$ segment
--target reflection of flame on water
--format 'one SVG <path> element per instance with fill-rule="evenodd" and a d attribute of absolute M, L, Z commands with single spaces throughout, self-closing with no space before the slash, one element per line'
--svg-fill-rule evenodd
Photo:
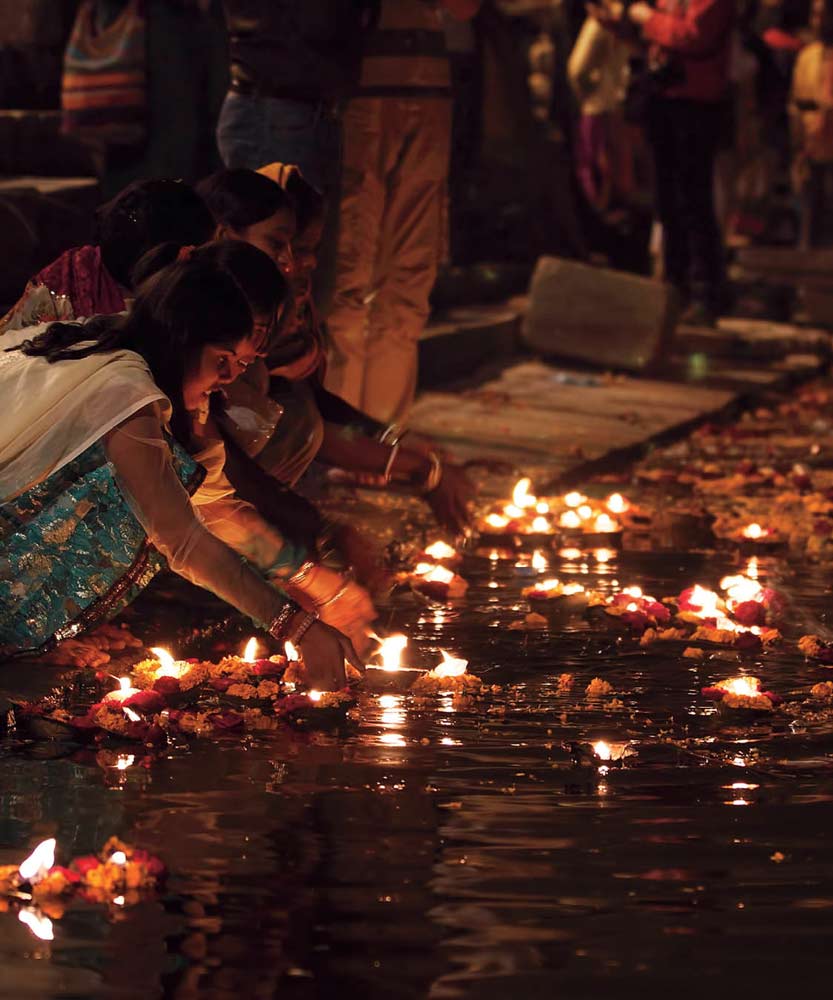
<path fill-rule="evenodd" d="M 395 709 L 399 704 L 400 699 L 394 695 L 381 695 L 378 700 L 380 707 L 384 709 Z"/>
<path fill-rule="evenodd" d="M 380 643 L 380 648 L 375 652 L 381 659 L 381 669 L 388 671 L 396 671 L 401 669 L 401 656 L 408 643 L 407 636 L 398 634 L 381 639 L 377 636 L 375 637 Z"/>
<path fill-rule="evenodd" d="M 512 492 L 512 501 L 515 506 L 519 508 L 531 508 L 536 506 L 537 499 L 534 495 L 530 493 L 531 480 L 528 478 L 522 478 L 516 484 Z"/>
<path fill-rule="evenodd" d="M 720 583 L 720 588 L 726 593 L 729 600 L 733 605 L 749 601 L 761 601 L 763 597 L 763 590 L 758 582 L 743 575 L 725 576 Z"/>
<path fill-rule="evenodd" d="M 746 575 L 753 580 L 757 580 L 759 576 L 759 565 L 757 557 L 753 556 L 747 561 Z"/>
<path fill-rule="evenodd" d="M 20 876 L 23 880 L 34 884 L 43 879 L 54 864 L 56 843 L 54 837 L 41 842 L 34 850 L 20 865 L 18 871 Z"/>
<path fill-rule="evenodd" d="M 595 561 L 602 564 L 606 564 L 614 559 L 616 554 L 613 550 L 602 548 L 594 550 L 593 555 Z"/>
<path fill-rule="evenodd" d="M 154 654 L 159 661 L 161 666 L 156 669 L 154 676 L 158 678 L 163 677 L 171 677 L 179 679 L 187 669 L 187 664 L 177 662 L 170 652 L 166 649 L 162 647 L 152 647 L 150 651 Z"/>
<path fill-rule="evenodd" d="M 454 558 L 457 554 L 455 549 L 444 541 L 439 540 L 424 548 L 424 553 L 433 559 L 447 559 Z"/>
<path fill-rule="evenodd" d="M 258 648 L 258 643 L 256 637 L 251 637 L 246 644 L 242 657 L 245 662 L 252 663 L 257 660 Z"/>
<path fill-rule="evenodd" d="M 34 936 L 43 941 L 50 941 L 54 940 L 54 934 L 52 921 L 35 907 L 23 907 L 18 912 L 18 918 L 21 923 L 27 926 Z"/>
<path fill-rule="evenodd" d="M 531 560 L 531 567 L 538 572 L 543 572 L 547 569 L 548 565 L 546 558 L 540 550 L 534 550 Z"/>
<path fill-rule="evenodd" d="M 453 677 L 460 676 L 466 673 L 468 661 L 463 659 L 452 657 L 444 650 L 440 650 L 441 654 L 443 658 L 443 662 L 433 669 L 434 676 L 443 677 Z"/>

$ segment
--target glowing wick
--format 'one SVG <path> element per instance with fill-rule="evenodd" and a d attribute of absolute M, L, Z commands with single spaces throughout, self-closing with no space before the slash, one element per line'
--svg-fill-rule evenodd
<path fill-rule="evenodd" d="M 571 491 L 563 497 L 563 501 L 566 506 L 570 508 L 574 508 L 578 507 L 585 502 L 587 498 L 577 491 Z"/>
<path fill-rule="evenodd" d="M 579 528 L 581 525 L 581 518 L 573 509 L 565 512 L 560 516 L 559 523 L 560 527 L 571 529 Z"/>
<path fill-rule="evenodd" d="M 161 647 L 152 647 L 151 651 L 159 661 L 160 665 L 155 672 L 154 677 L 171 677 L 179 679 L 187 669 L 186 665 L 176 661 L 169 651 Z"/>
<path fill-rule="evenodd" d="M 119 688 L 105 695 L 104 701 L 123 701 L 135 694 L 139 693 L 139 689 L 131 687 L 130 678 L 126 677 L 115 678 L 119 681 Z"/>
<path fill-rule="evenodd" d="M 401 669 L 401 656 L 408 643 L 408 639 L 405 635 L 397 634 L 386 638 L 380 641 L 380 647 L 376 655 L 380 656 L 382 661 L 381 668 L 386 671 L 396 671 Z"/>
<path fill-rule="evenodd" d="M 616 553 L 612 550 L 601 548 L 602 549 L 597 549 L 592 553 L 596 562 L 603 564 L 610 562 L 615 558 Z"/>
<path fill-rule="evenodd" d="M 424 549 L 425 554 L 433 559 L 449 559 L 454 558 L 457 554 L 455 549 L 443 541 L 439 540 Z"/>
<path fill-rule="evenodd" d="M 317 703 L 321 700 L 322 696 L 322 692 L 315 689 L 313 689 L 306 692 L 310 700 Z"/>
<path fill-rule="evenodd" d="M 56 841 L 53 837 L 40 843 L 28 858 L 21 863 L 18 870 L 20 876 L 23 880 L 33 884 L 43 879 L 54 864 Z"/>
<path fill-rule="evenodd" d="M 608 510 L 613 514 L 620 514 L 624 513 L 630 508 L 630 504 L 627 499 L 618 493 L 614 493 L 607 498 L 606 505 Z"/>
<path fill-rule="evenodd" d="M 607 514 L 602 513 L 596 518 L 594 524 L 594 528 L 596 532 L 607 533 L 618 531 L 619 526 L 617 522 Z"/>
<path fill-rule="evenodd" d="M 251 637 L 246 644 L 242 657 L 245 662 L 251 663 L 256 662 L 258 650 L 258 643 L 256 637 Z"/>
<path fill-rule="evenodd" d="M 433 669 L 433 674 L 438 677 L 453 677 L 460 676 L 466 673 L 468 661 L 463 659 L 452 657 L 444 650 L 440 650 L 441 654 L 443 658 L 443 662 Z"/>
<path fill-rule="evenodd" d="M 767 533 L 759 523 L 751 523 L 743 529 L 742 534 L 745 538 L 754 540 L 762 538 Z"/>
<path fill-rule="evenodd" d="M 109 862 L 116 865 L 121 866 L 125 865 L 127 862 L 127 857 L 124 851 L 116 851 L 109 857 Z"/>
<path fill-rule="evenodd" d="M 516 484 L 512 492 L 512 501 L 515 506 L 521 508 L 531 508 L 536 506 L 537 498 L 530 493 L 531 480 L 528 478 L 522 478 Z"/>

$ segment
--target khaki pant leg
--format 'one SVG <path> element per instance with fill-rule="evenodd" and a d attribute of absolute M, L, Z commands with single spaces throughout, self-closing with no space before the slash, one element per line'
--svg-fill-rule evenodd
<path fill-rule="evenodd" d="M 373 273 L 379 245 L 385 201 L 382 121 L 382 100 L 361 98 L 350 101 L 343 116 L 344 150 L 338 244 L 335 271 L 335 290 L 328 319 L 329 353 L 325 382 L 327 388 L 357 408 L 361 407 L 366 362 L 368 310 L 373 284 Z"/>
<path fill-rule="evenodd" d="M 426 98 L 418 100 L 386 100 L 382 127 L 394 136 L 398 131 L 398 159 L 388 178 L 386 206 L 368 322 L 364 384 L 360 408 L 380 421 L 405 421 L 414 399 L 417 381 L 418 343 L 429 313 L 429 296 L 434 283 L 443 243 L 444 205 L 450 152 L 451 106 L 447 100 Z"/>

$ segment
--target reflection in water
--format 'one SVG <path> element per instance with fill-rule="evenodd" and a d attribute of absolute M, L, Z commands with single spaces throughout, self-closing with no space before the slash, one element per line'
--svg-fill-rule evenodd
<path fill-rule="evenodd" d="M 823 722 L 795 724 L 787 716 L 746 726 L 726 723 L 698 695 L 705 682 L 740 672 L 718 654 L 703 661 L 682 661 L 658 649 L 643 649 L 574 620 L 559 634 L 512 632 L 521 586 L 509 563 L 485 557 L 464 568 L 472 586 L 466 609 L 413 608 L 398 613 L 394 627 L 409 633 L 416 662 L 435 665 L 442 647 L 468 659 L 473 672 L 507 688 L 490 701 L 467 704 L 445 696 L 429 707 L 399 694 L 363 695 L 361 726 L 347 735 L 281 733 L 176 746 L 153 760 L 137 747 L 109 750 L 0 744 L 0 865 L 26 855 L 21 848 L 55 836 L 64 855 L 88 853 L 115 833 L 164 857 L 172 874 L 164 896 L 133 906 L 117 896 L 108 907 L 83 904 L 54 915 L 26 905 L 0 914 L 0 959 L 9 996 L 169 997 L 185 1000 L 331 996 L 484 998 L 625 995 L 635 982 L 642 998 L 687 993 L 679 969 L 698 966 L 698 995 L 742 975 L 745 995 L 771 996 L 800 956 L 803 984 L 828 975 L 824 959 L 833 887 L 826 832 L 833 821 L 833 730 Z M 772 568 L 764 559 L 741 566 L 696 554 L 665 559 L 649 551 L 610 555 L 598 551 L 561 557 L 605 591 L 638 580 L 647 593 L 674 593 L 693 578 L 712 586 L 730 572 L 767 580 Z M 785 693 L 807 684 L 807 667 L 787 649 L 742 667 Z M 793 597 L 809 613 L 824 610 L 824 575 L 803 567 Z M 584 685 L 595 675 L 609 679 L 623 705 L 617 713 L 583 699 Z M 633 747 L 634 755 L 600 762 L 570 746 Z M 573 692 L 558 689 L 562 672 L 577 676 Z"/>

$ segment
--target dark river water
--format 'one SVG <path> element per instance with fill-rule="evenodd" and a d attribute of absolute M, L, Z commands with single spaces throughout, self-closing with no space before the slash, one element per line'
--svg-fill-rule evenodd
<path fill-rule="evenodd" d="M 386 623 L 409 632 L 413 662 L 433 666 L 439 646 L 469 659 L 471 671 L 503 687 L 503 692 L 471 709 L 455 709 L 449 698 L 430 709 L 400 697 L 362 696 L 361 722 L 345 734 L 278 734 L 204 741 L 121 769 L 54 746 L 0 742 L 0 863 L 13 861 L 41 835 L 57 835 L 62 859 L 96 850 L 112 833 L 159 854 L 172 872 L 162 893 L 131 908 L 72 905 L 55 925 L 53 942 L 38 941 L 12 913 L 0 913 L 0 997 L 289 998 L 337 997 L 398 998 L 771 997 L 829 989 L 833 908 L 833 726 L 804 718 L 799 707 L 758 723 L 732 726 L 699 694 L 702 685 L 738 671 L 719 654 L 695 662 L 657 646 L 647 649 L 576 620 L 559 633 L 519 632 L 506 628 L 525 611 L 512 567 L 469 556 L 463 571 L 473 586 L 458 610 L 402 602 L 386 613 Z M 774 690 L 786 695 L 825 677 L 825 669 L 806 665 L 795 649 L 795 637 L 826 620 L 828 580 L 824 571 L 762 558 L 761 580 L 778 584 L 793 600 L 783 648 L 747 662 Z M 599 573 L 552 557 L 555 570 L 588 583 L 636 583 L 660 597 L 697 581 L 711 586 L 746 562 L 735 554 L 628 550 Z M 576 762 L 568 744 L 600 739 L 633 741 L 626 767 L 601 774 L 595 764 Z M 586 701 L 582 689 L 595 675 L 607 678 L 623 703 L 619 711 Z M 577 677 L 573 693 L 558 694 L 557 677 L 566 670 Z"/>

